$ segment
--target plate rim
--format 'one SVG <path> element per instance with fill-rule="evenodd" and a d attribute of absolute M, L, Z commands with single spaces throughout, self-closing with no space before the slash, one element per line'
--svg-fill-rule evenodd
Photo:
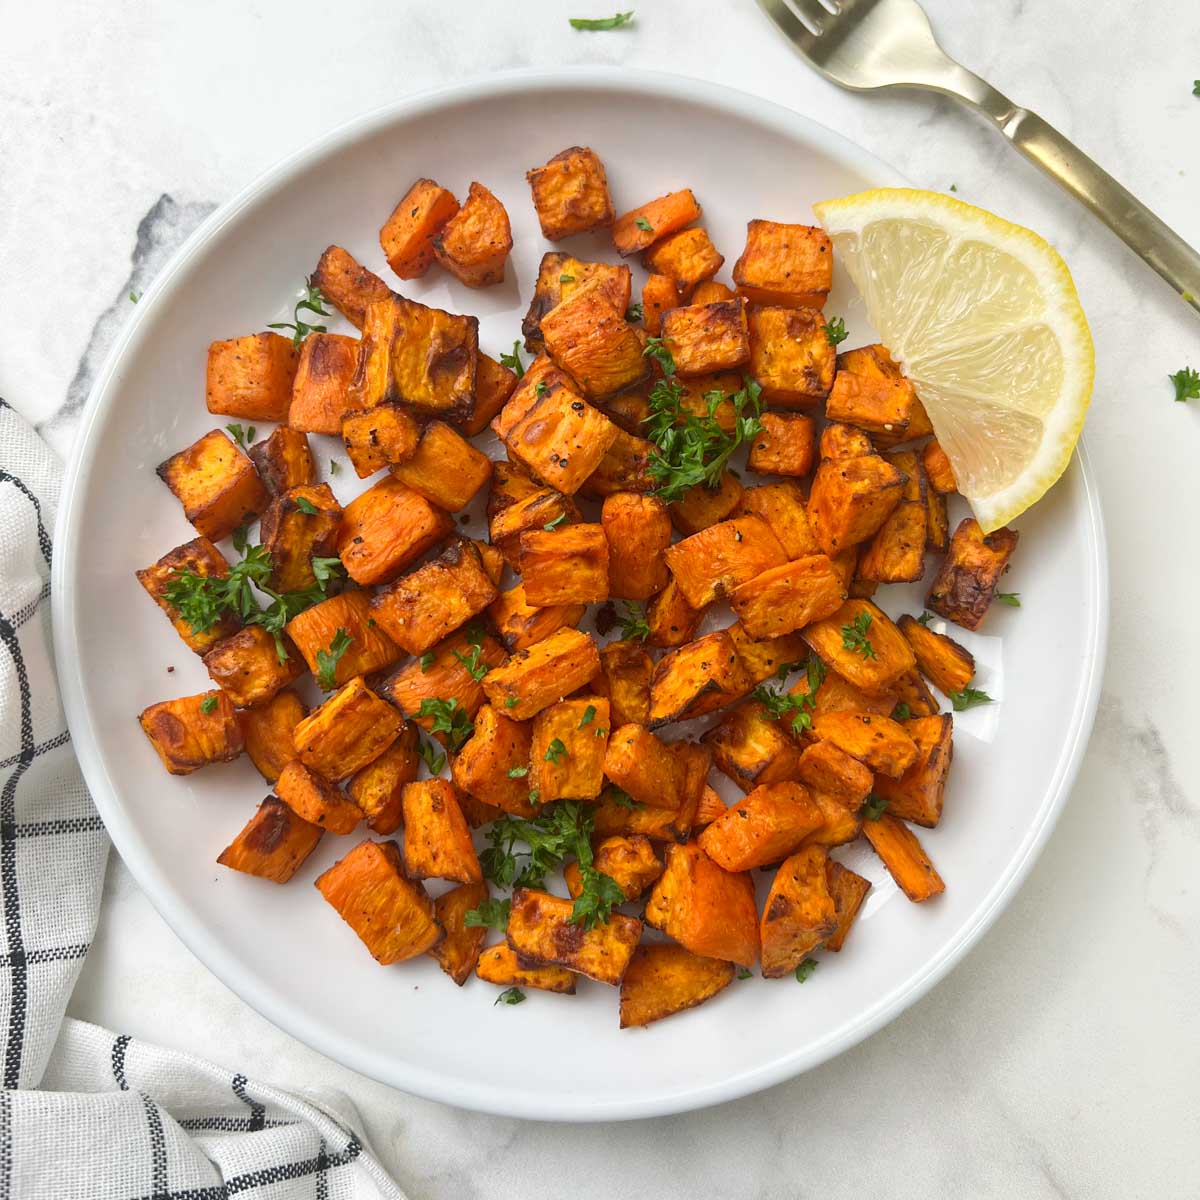
<path fill-rule="evenodd" d="M 53 642 L 63 706 L 82 774 L 115 848 L 163 920 L 209 971 L 272 1024 L 336 1062 L 398 1090 L 470 1110 L 525 1119 L 585 1122 L 648 1118 L 694 1110 L 745 1096 L 799 1075 L 860 1043 L 902 1013 L 959 963 L 1013 899 L 1053 831 L 1080 768 L 1096 714 L 1107 651 L 1109 616 L 1107 545 L 1099 495 L 1083 440 L 1075 451 L 1091 540 L 1087 594 L 1092 615 L 1082 679 L 1066 740 L 1051 773 L 1041 805 L 1017 851 L 973 913 L 936 956 L 864 1012 L 803 1049 L 782 1053 L 770 1062 L 712 1083 L 617 1100 L 547 1099 L 490 1085 L 441 1077 L 434 1072 L 381 1059 L 241 973 L 216 936 L 174 898 L 166 874 L 141 843 L 101 759 L 78 668 L 77 595 L 69 589 L 69 568 L 76 559 L 80 507 L 75 502 L 79 484 L 95 467 L 93 432 L 114 401 L 122 361 L 138 342 L 140 329 L 161 298 L 174 290 L 176 280 L 224 227 L 249 207 L 262 202 L 315 161 L 384 128 L 444 108 L 514 93 L 575 88 L 650 94 L 781 127 L 798 127 L 827 153 L 879 181 L 874 186 L 906 185 L 899 172 L 843 135 L 784 105 L 736 88 L 686 76 L 640 68 L 579 66 L 554 69 L 520 68 L 421 91 L 348 120 L 264 170 L 195 229 L 152 282 L 107 355 L 90 390 L 64 476 L 54 532 L 51 597 Z"/>

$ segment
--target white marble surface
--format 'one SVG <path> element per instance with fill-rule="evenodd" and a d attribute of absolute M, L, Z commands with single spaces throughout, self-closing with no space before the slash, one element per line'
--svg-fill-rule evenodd
<path fill-rule="evenodd" d="M 580 1200 L 633 1196 L 1130 1197 L 1200 1196 L 1200 887 L 1199 643 L 1185 615 L 1199 581 L 1189 524 L 1200 509 L 1200 404 L 1174 405 L 1167 372 L 1200 364 L 1200 324 L 1131 255 L 967 113 L 926 95 L 861 96 L 837 91 L 804 68 L 749 0 L 639 0 L 636 26 L 616 34 L 573 34 L 565 16 L 607 12 L 595 3 L 347 2 L 57 3 L 32 6 L 0 0 L 0 392 L 66 453 L 91 376 L 139 290 L 198 221 L 260 170 L 338 122 L 410 91 L 511 66 L 604 61 L 700 75 L 793 105 L 896 163 L 919 185 L 948 188 L 1044 232 L 1068 258 L 1090 317 L 1098 349 L 1097 389 L 1087 432 L 1107 515 L 1112 583 L 1111 645 L 1101 713 L 1076 791 L 1038 866 L 1010 909 L 953 975 L 893 1025 L 836 1061 L 769 1092 L 708 1111 L 635 1125 L 555 1126 L 477 1116 L 403 1096 L 338 1067 L 273 1028 L 208 973 L 166 928 L 114 854 L 98 936 L 72 1004 L 72 1014 L 209 1056 L 285 1086 L 338 1089 L 359 1108 L 370 1139 L 414 1200 L 570 1194 Z M 1090 151 L 1194 244 L 1200 243 L 1200 100 L 1190 94 L 1199 71 L 1200 13 L 1194 0 L 1163 0 L 1136 13 L 1129 0 L 927 0 L 946 48 Z"/>

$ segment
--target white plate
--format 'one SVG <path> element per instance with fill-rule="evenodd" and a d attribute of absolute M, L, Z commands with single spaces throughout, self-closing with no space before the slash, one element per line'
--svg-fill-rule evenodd
<path fill-rule="evenodd" d="M 731 266 L 752 216 L 808 223 L 815 200 L 902 181 L 895 172 L 818 124 L 759 99 L 703 83 L 639 72 L 588 69 L 508 75 L 412 99 L 353 123 L 270 172 L 205 223 L 142 299 L 95 386 L 83 423 L 59 518 L 54 573 L 55 638 L 66 709 L 84 774 L 119 852 L 167 921 L 207 966 L 258 1010 L 302 1040 L 353 1068 L 405 1090 L 473 1109 L 540 1119 L 614 1119 L 677 1112 L 743 1095 L 804 1071 L 876 1031 L 945 974 L 1005 906 L 1041 848 L 1066 797 L 1093 719 L 1106 630 L 1106 573 L 1099 504 L 1082 455 L 1046 500 L 1020 522 L 1022 540 L 1007 584 L 1026 604 L 989 615 L 986 637 L 962 636 L 983 662 L 980 685 L 1002 701 L 956 720 L 956 754 L 943 823 L 921 837 L 948 884 L 946 895 L 921 907 L 907 903 L 869 853 L 853 851 L 848 860 L 876 882 L 847 950 L 823 963 L 809 983 L 738 981 L 707 1005 L 642 1031 L 618 1031 L 615 991 L 585 982 L 574 999 L 532 992 L 521 1007 L 493 1007 L 494 990 L 474 980 L 457 990 L 431 960 L 381 969 L 310 884 L 352 841 L 328 836 L 290 886 L 279 888 L 217 867 L 214 860 L 268 789 L 246 759 L 180 779 L 166 777 L 134 718 L 149 703 L 207 688 L 207 675 L 137 584 L 133 572 L 194 534 L 154 472 L 156 464 L 223 420 L 205 412 L 203 393 L 206 346 L 289 315 L 291 297 L 326 245 L 337 241 L 389 280 L 376 230 L 412 178 L 427 174 L 462 194 L 472 178 L 491 186 L 511 213 L 516 249 L 504 286 L 471 292 L 436 271 L 403 292 L 481 317 L 481 347 L 494 354 L 511 345 L 543 250 L 523 172 L 569 144 L 591 144 L 605 161 L 619 211 L 680 186 L 692 186 L 705 207 L 705 223 Z M 827 311 L 845 316 L 855 344 L 869 336 L 860 306 L 839 278 Z M 916 590 L 885 597 L 892 612 L 921 603 Z M 332 481 L 345 496 L 362 488 L 346 470 Z M 322 460 L 340 448 L 330 439 L 315 439 Z"/>

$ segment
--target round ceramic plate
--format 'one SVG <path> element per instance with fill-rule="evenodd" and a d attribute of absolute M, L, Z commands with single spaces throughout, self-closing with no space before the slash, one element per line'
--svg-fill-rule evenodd
<path fill-rule="evenodd" d="M 493 1007 L 495 989 L 473 979 L 457 989 L 431 960 L 380 968 L 311 884 L 358 839 L 327 838 L 288 886 L 279 887 L 217 867 L 214 861 L 268 790 L 246 758 L 182 778 L 167 777 L 135 718 L 147 704 L 207 689 L 207 675 L 136 581 L 133 572 L 194 535 L 154 466 L 224 420 L 206 413 L 203 389 L 207 345 L 288 317 L 298 287 L 325 247 L 336 241 L 391 282 L 376 231 L 413 177 L 433 177 L 461 196 L 476 178 L 500 196 L 511 217 L 516 248 L 503 286 L 471 292 L 437 270 L 399 290 L 440 307 L 479 315 L 481 347 L 494 355 L 512 346 L 544 250 L 523 172 L 569 145 L 590 145 L 603 157 L 618 212 L 678 187 L 691 186 L 704 206 L 704 223 L 731 265 L 751 217 L 810 223 L 813 201 L 902 180 L 895 172 L 822 126 L 762 100 L 704 83 L 636 72 L 589 70 L 503 76 L 419 97 L 352 123 L 264 176 L 199 229 L 143 298 L 95 386 L 69 474 L 58 526 L 53 592 L 57 657 L 68 718 L 87 782 L 122 857 L 168 922 L 212 970 L 259 1011 L 303 1041 L 351 1067 L 402 1089 L 473 1109 L 540 1119 L 616 1119 L 676 1112 L 744 1095 L 810 1068 L 879 1029 L 945 974 L 1008 902 L 1047 836 L 1070 788 L 1092 721 L 1102 665 L 1106 615 L 1105 561 L 1098 500 L 1082 455 L 1044 501 L 1020 522 L 1021 543 L 1005 586 L 1022 594 L 1024 608 L 996 608 L 983 636 L 961 635 L 981 663 L 978 683 L 997 703 L 956 716 L 955 759 L 942 824 L 919 836 L 947 882 L 945 895 L 920 907 L 908 903 L 870 853 L 851 846 L 836 853 L 875 884 L 852 936 L 807 982 L 741 980 L 701 1007 L 640 1031 L 619 1031 L 615 990 L 584 981 L 575 998 L 532 992 L 520 1007 Z M 839 275 L 826 312 L 844 315 L 854 345 L 871 339 L 859 302 Z M 916 587 L 882 592 L 889 611 L 921 611 Z M 567 243 L 581 257 L 614 256 L 605 237 Z M 330 480 L 343 499 L 366 486 L 345 469 Z M 342 449 L 334 439 L 312 439 L 322 466 Z"/>

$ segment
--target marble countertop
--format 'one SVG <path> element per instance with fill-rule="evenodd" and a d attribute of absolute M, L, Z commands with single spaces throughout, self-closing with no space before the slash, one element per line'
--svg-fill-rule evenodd
<path fill-rule="evenodd" d="M 1070 262 L 1094 331 L 1099 371 L 1087 436 L 1106 511 L 1112 584 L 1112 634 L 1100 716 L 1074 795 L 1036 868 L 1009 910 L 953 974 L 895 1023 L 835 1061 L 768 1092 L 707 1111 L 627 1125 L 558 1126 L 479 1116 L 408 1097 L 345 1070 L 276 1030 L 210 975 L 171 933 L 113 854 L 98 936 L 71 1005 L 71 1014 L 231 1064 L 283 1086 L 340 1091 L 359 1111 L 370 1140 L 414 1200 L 570 1194 L 580 1200 L 633 1196 L 1024 1197 L 1179 1197 L 1200 1195 L 1200 1044 L 1195 1023 L 1200 985 L 1200 738 L 1200 640 L 1187 629 L 1184 598 L 1199 580 L 1182 522 L 1200 510 L 1200 404 L 1174 404 L 1167 373 L 1200 362 L 1200 324 L 1133 255 L 967 112 L 930 95 L 841 93 L 805 68 L 749 0 L 641 0 L 635 26 L 617 34 L 576 35 L 565 16 L 601 14 L 604 5 L 534 0 L 503 6 L 461 0 L 270 4 L 220 0 L 203 5 L 59 3 L 5 7 L 0 79 L 0 392 L 66 454 L 93 375 L 138 292 L 201 219 L 265 167 L 345 119 L 412 91 L 517 65 L 633 64 L 710 78 L 793 106 L 894 162 L 919 185 L 956 191 L 1046 234 Z M 999 0 L 987 5 L 925 0 L 947 50 L 1078 142 L 1193 243 L 1200 244 L 1200 100 L 1193 97 L 1200 15 L 1193 0 L 1159 0 L 1135 29 L 1129 0 Z"/>

